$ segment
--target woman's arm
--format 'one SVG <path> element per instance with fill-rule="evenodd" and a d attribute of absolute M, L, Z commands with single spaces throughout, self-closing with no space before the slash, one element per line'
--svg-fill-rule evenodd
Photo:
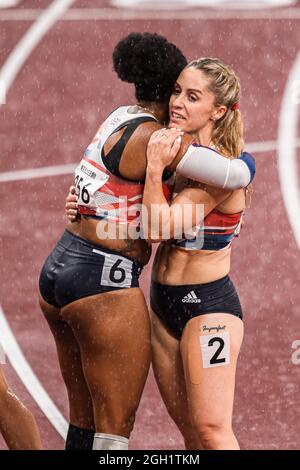
<path fill-rule="evenodd" d="M 77 203 L 78 197 L 76 194 L 76 187 L 74 186 L 70 186 L 68 195 L 67 195 L 65 207 L 65 212 L 67 217 L 70 222 L 72 222 L 76 221 L 78 213 L 78 205 Z"/>
<path fill-rule="evenodd" d="M 189 230 L 193 227 L 201 224 L 205 216 L 230 195 L 231 191 L 214 188 L 186 188 L 174 199 L 171 205 L 168 204 L 163 191 L 162 180 L 162 176 L 165 165 L 169 158 L 173 156 L 177 153 L 180 142 L 178 137 L 175 133 L 169 134 L 167 138 L 157 132 L 150 140 L 147 152 L 147 160 L 148 160 L 144 192 L 142 216 L 143 226 L 143 237 L 155 242 L 170 239 L 178 237 L 181 238 L 183 232 Z"/>
<path fill-rule="evenodd" d="M 240 189 L 248 186 L 252 181 L 255 175 L 256 168 L 254 158 L 248 152 L 243 152 L 240 157 L 232 159 L 223 156 L 215 150 L 208 147 L 197 145 L 189 135 L 184 134 L 181 141 L 181 145 L 176 156 L 171 161 L 171 156 L 165 156 L 165 166 L 183 176 L 187 178 L 213 186 L 231 190 Z M 166 133 L 172 131 L 168 129 L 160 131 Z M 159 130 L 154 134 L 159 137 Z"/>
<path fill-rule="evenodd" d="M 208 147 L 196 145 L 193 138 L 189 135 L 182 132 L 181 144 L 175 157 L 170 155 L 166 156 L 164 164 L 167 169 L 176 172 L 187 178 L 213 186 L 231 190 L 243 188 L 249 185 L 254 178 L 255 170 L 255 162 L 252 156 L 245 152 L 238 158 L 230 159 L 223 156 L 216 151 Z M 145 123 L 140 125 L 127 144 L 120 163 L 120 172 L 125 178 L 141 180 L 145 177 L 146 165 L 146 150 L 152 136 L 163 135 L 178 131 L 176 128 L 156 130 L 160 127 L 158 123 Z"/>
<path fill-rule="evenodd" d="M 177 173 L 187 178 L 213 186 L 231 190 L 247 187 L 253 179 L 255 174 L 255 162 L 252 156 L 245 152 L 238 158 L 232 160 L 222 156 L 217 152 L 207 147 L 198 147 L 193 145 L 193 138 L 185 133 L 182 137 L 181 143 L 176 154 L 168 154 L 164 161 L 164 166 L 173 172 L 176 168 Z M 154 128 L 154 123 L 151 128 L 144 124 L 142 136 L 133 136 L 127 144 L 125 158 L 122 157 L 120 165 L 120 172 L 125 178 L 139 180 L 144 178 L 146 170 L 146 159 L 145 157 L 147 145 Z M 69 220 L 72 221 L 76 220 L 77 207 L 76 202 L 78 196 L 69 194 L 66 201 L 66 213 Z M 173 131 L 170 129 L 162 129 L 162 131 L 167 133 Z M 161 131 L 157 131 L 152 134 L 153 137 Z M 157 129 L 158 124 L 155 123 Z"/>
<path fill-rule="evenodd" d="M 176 167 L 176 172 L 187 178 L 217 187 L 232 190 L 243 188 L 249 185 L 253 180 L 255 173 L 255 161 L 251 155 L 245 152 L 238 158 L 233 159 L 225 158 L 217 152 L 207 147 L 199 146 L 192 144 L 189 148 Z"/>

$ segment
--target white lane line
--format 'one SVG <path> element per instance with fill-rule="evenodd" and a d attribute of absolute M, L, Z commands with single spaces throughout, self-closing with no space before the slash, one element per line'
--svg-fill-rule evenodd
<path fill-rule="evenodd" d="M 114 7 L 125 8 L 146 9 L 150 10 L 154 9 L 163 10 L 183 9 L 192 8 L 211 8 L 231 10 L 248 10 L 267 9 L 281 7 L 294 6 L 298 0 L 221 0 L 110 0 L 110 5 Z"/>
<path fill-rule="evenodd" d="M 298 246 L 300 249 L 300 191 L 298 178 L 297 161 L 297 129 L 299 113 L 299 105 L 295 91 L 295 84 L 299 82 L 300 74 L 300 52 L 299 52 L 288 78 L 283 96 L 279 118 L 278 141 L 278 167 L 280 184 L 284 202 L 290 224 L 292 228 Z"/>
<path fill-rule="evenodd" d="M 63 165 L 35 168 L 0 173 L 0 183 L 4 183 L 17 181 L 34 179 L 43 177 L 47 177 L 71 174 L 73 173 L 78 162 Z M 246 145 L 245 150 L 254 154 L 261 153 L 265 153 L 277 150 L 278 145 L 278 141 L 266 141 L 264 142 L 258 142 L 250 143 Z M 296 145 L 300 148 L 300 139 L 296 139 Z"/>
<path fill-rule="evenodd" d="M 63 439 L 66 438 L 68 426 L 67 422 L 47 393 L 31 368 L 18 344 L 6 319 L 2 308 L 0 304 L 0 341 L 7 357 L 20 379 L 45 415 L 53 426 Z"/>
<path fill-rule="evenodd" d="M 45 10 L 41 10 L 37 20 L 28 30 L 24 35 L 6 61 L 0 71 L 0 82 L 5 87 L 6 95 L 8 92 L 10 87 L 24 64 L 32 52 L 47 32 L 74 2 L 76 0 L 56 0 Z"/>
<path fill-rule="evenodd" d="M 22 1 L 20 0 L 0 0 L 0 8 L 8 8 L 16 6 Z"/>
<path fill-rule="evenodd" d="M 277 141 L 273 140 L 275 141 L 266 141 L 250 143 L 245 144 L 245 150 L 249 152 L 257 153 L 264 152 L 268 152 L 273 151 L 277 149 Z M 300 146 L 300 142 L 299 140 L 299 144 Z"/>
<path fill-rule="evenodd" d="M 70 164 L 63 165 L 44 167 L 13 171 L 0 173 L 0 183 L 3 182 L 17 181 L 37 178 L 44 177 L 48 177 L 58 175 L 64 175 L 73 173 L 76 165 L 74 162 Z"/>
<path fill-rule="evenodd" d="M 279 141 L 274 140 L 272 141 L 266 141 L 251 143 L 246 144 L 245 146 L 245 150 L 249 152 L 257 153 L 264 152 L 277 151 L 279 143 Z M 300 138 L 296 138 L 298 139 L 295 139 L 295 146 L 300 149 Z"/>
<path fill-rule="evenodd" d="M 212 9 L 208 10 L 198 9 L 174 10 L 166 11 L 150 10 L 146 11 L 138 10 L 125 10 L 113 8 L 98 8 L 93 9 L 89 8 L 74 8 L 67 11 L 58 21 L 97 21 L 106 20 L 104 21 L 117 20 L 123 21 L 130 20 L 195 20 L 199 21 L 214 20 L 231 20 L 235 19 L 242 20 L 300 20 L 300 8 L 284 8 L 247 11 L 242 10 L 238 11 L 232 10 L 218 10 Z M 32 21 L 38 18 L 41 13 L 40 9 L 15 9 L 11 10 L 4 10 L 0 11 L 0 21 Z"/>

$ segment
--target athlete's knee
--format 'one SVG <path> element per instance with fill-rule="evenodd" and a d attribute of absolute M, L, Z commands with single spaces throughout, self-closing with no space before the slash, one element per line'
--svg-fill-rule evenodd
<path fill-rule="evenodd" d="M 217 421 L 207 420 L 203 421 L 198 419 L 194 424 L 199 440 L 199 445 L 204 449 L 209 450 L 213 450 L 224 448 L 224 444 L 233 433 L 231 425 L 228 424 L 221 421 Z"/>
<path fill-rule="evenodd" d="M 93 409 L 92 404 L 88 403 L 84 403 L 84 405 L 79 408 L 78 405 L 78 400 L 74 400 L 72 403 L 71 399 L 69 404 L 70 410 L 69 412 L 70 416 L 70 422 L 76 427 L 95 431 L 94 418 Z"/>
<path fill-rule="evenodd" d="M 201 450 L 202 448 L 199 437 L 197 435 L 193 434 L 190 434 L 182 437 L 184 437 L 185 450 Z"/>
<path fill-rule="evenodd" d="M 210 445 L 213 445 L 213 441 L 215 436 L 214 431 L 217 429 L 213 425 L 199 421 L 194 420 L 190 424 L 188 429 L 186 426 L 179 428 L 182 434 L 184 439 L 185 447 L 188 450 L 198 450 L 211 449 Z"/>
<path fill-rule="evenodd" d="M 117 411 L 109 409 L 105 410 L 102 403 L 95 411 L 94 409 L 96 428 L 98 432 L 101 432 L 111 434 L 124 436 L 128 438 L 132 432 L 135 420 L 136 410 L 128 409 L 119 410 Z"/>

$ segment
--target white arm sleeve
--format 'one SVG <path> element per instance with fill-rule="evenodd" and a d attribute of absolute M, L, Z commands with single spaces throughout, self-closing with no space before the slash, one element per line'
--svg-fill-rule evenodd
<path fill-rule="evenodd" d="M 187 178 L 214 186 L 232 190 L 246 187 L 251 182 L 251 173 L 245 162 L 239 159 L 231 159 L 224 157 L 214 150 L 207 147 L 199 147 L 191 145 L 176 168 L 176 172 Z"/>

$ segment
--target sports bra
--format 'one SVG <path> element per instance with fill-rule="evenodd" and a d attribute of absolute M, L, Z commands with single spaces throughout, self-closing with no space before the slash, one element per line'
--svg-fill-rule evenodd
<path fill-rule="evenodd" d="M 233 214 L 225 214 L 216 209 L 214 209 L 205 217 L 203 225 L 195 227 L 189 237 L 185 233 L 185 238 L 173 240 L 172 245 L 188 250 L 211 250 L 215 251 L 227 249 L 231 244 L 234 238 L 239 235 L 241 228 L 244 211 Z"/>
<path fill-rule="evenodd" d="M 141 113 L 134 112 L 134 106 L 122 106 L 115 110 L 102 124 L 93 140 L 86 150 L 84 156 L 75 171 L 75 183 L 78 194 L 78 214 L 121 224 L 132 224 L 136 226 L 140 226 L 140 212 L 143 196 L 144 180 L 132 181 L 123 177 L 119 171 L 119 165 L 125 146 L 135 130 L 142 122 L 157 121 L 153 115 L 147 112 Z M 163 177 L 163 189 L 167 200 L 171 198 L 174 185 L 175 175 L 165 170 Z M 122 136 L 105 157 L 104 153 L 104 145 L 110 136 L 123 128 L 126 128 Z"/>

